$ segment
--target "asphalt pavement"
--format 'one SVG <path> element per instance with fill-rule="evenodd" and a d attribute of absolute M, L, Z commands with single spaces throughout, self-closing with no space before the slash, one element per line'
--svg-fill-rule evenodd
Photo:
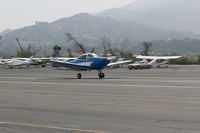
<path fill-rule="evenodd" d="M 200 133 L 200 66 L 169 66 L 169 68 L 152 69 L 144 70 L 129 70 L 125 68 L 105 70 L 106 79 L 98 79 L 97 72 L 82 72 L 82 79 L 76 79 L 76 72 L 60 70 L 55 70 L 52 68 L 38 68 L 8 69 L 0 68 L 0 133 Z"/>

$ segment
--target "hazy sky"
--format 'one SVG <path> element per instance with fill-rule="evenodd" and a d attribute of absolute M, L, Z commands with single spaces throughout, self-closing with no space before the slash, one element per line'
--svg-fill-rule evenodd
<path fill-rule="evenodd" d="M 60 18 L 65 17 L 71 16 L 77 13 L 84 12 L 94 13 L 99 12 L 106 9 L 118 7 L 125 5 L 136 0 L 0 0 L 0 32 L 3 30 L 10 28 L 10 29 L 14 29 L 25 26 L 31 25 L 35 23 L 35 21 L 41 21 L 50 22 Z"/>

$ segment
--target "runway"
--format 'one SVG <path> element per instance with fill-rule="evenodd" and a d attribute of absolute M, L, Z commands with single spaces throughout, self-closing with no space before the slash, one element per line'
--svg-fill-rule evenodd
<path fill-rule="evenodd" d="M 6 69 L 0 68 L 0 133 L 70 133 L 200 133 L 200 66 L 169 66 L 169 68 L 142 70 L 129 70 L 125 68 L 105 70 L 106 79 L 98 79 L 97 72 L 86 72 L 82 73 L 82 79 L 76 79 L 76 73 L 62 70 L 55 70 L 52 68 L 44 68 Z"/>

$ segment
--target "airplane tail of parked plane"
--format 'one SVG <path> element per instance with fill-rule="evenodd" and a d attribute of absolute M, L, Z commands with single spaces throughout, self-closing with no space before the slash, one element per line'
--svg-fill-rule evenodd
<path fill-rule="evenodd" d="M 30 64 L 33 60 L 33 56 L 31 56 L 31 57 L 26 59 L 25 62 L 29 63 Z"/>

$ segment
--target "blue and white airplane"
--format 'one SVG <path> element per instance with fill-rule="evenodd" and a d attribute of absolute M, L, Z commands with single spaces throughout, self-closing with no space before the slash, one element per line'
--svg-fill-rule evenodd
<path fill-rule="evenodd" d="M 96 54 L 92 53 L 85 53 L 87 54 L 80 55 L 78 59 L 71 61 L 67 62 L 61 61 L 59 61 L 55 58 L 51 58 L 50 61 L 54 67 L 61 67 L 70 68 L 76 71 L 79 71 L 78 75 L 77 73 L 77 78 L 80 79 L 81 79 L 82 75 L 81 76 L 81 71 L 87 71 L 96 70 L 98 71 L 98 75 L 100 79 L 104 78 L 105 76 L 105 75 L 102 71 L 105 67 L 110 66 L 121 64 L 128 63 L 132 61 L 132 60 L 121 61 L 113 63 L 110 63 L 112 59 L 113 58 L 102 57 L 98 57 Z"/>

